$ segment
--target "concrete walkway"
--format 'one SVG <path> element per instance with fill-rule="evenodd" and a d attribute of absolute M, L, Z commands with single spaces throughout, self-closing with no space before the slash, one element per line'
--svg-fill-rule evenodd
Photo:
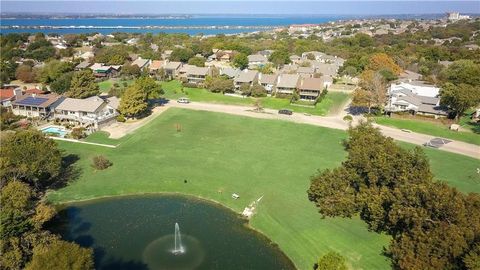
<path fill-rule="evenodd" d="M 71 142 L 76 143 L 92 145 L 106 147 L 111 148 L 115 148 L 119 145 L 112 145 L 104 144 L 89 142 L 82 141 L 74 139 L 65 138 L 50 136 L 48 138 L 55 140 Z"/>

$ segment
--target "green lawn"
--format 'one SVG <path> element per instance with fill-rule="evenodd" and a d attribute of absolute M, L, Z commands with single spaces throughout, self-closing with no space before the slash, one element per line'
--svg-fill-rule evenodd
<path fill-rule="evenodd" d="M 133 80 L 123 80 L 109 79 L 98 83 L 100 90 L 100 92 L 105 93 L 109 91 L 113 86 L 113 85 L 115 82 L 119 84 L 120 88 L 121 88 L 125 87 L 123 85 L 124 82 L 127 82 L 128 85 L 131 85 L 133 82 Z"/>
<path fill-rule="evenodd" d="M 181 90 L 181 84 L 177 81 L 171 81 L 169 82 L 163 82 L 162 87 L 165 91 L 165 97 L 172 100 L 175 100 L 181 97 L 188 97 L 190 100 L 202 102 L 227 104 L 236 105 L 252 105 L 256 102 L 254 98 L 244 98 L 227 96 L 217 93 L 212 93 L 205 89 L 197 88 L 183 88 L 183 93 Z M 337 92 L 329 92 L 323 101 L 317 104 L 315 108 L 306 107 L 291 105 L 289 99 L 284 99 L 269 97 L 259 98 L 263 107 L 273 109 L 289 109 L 296 112 L 303 113 L 308 113 L 314 115 L 325 115 L 329 113 L 329 111 L 334 110 L 343 105 L 348 99 L 348 94 Z"/>
<path fill-rule="evenodd" d="M 387 126 L 390 126 L 402 129 L 407 129 L 415 132 L 456 140 L 478 145 L 480 145 L 480 134 L 472 132 L 468 132 L 464 131 L 462 132 L 452 131 L 446 126 L 441 124 L 437 124 L 425 121 L 407 119 L 403 119 L 384 117 L 375 117 L 374 119 L 376 123 Z"/>
<path fill-rule="evenodd" d="M 66 142 L 58 142 L 61 148 L 80 157 L 78 164 L 82 171 L 80 178 L 65 188 L 49 193 L 49 199 L 58 203 L 115 195 L 160 192 L 176 192 L 198 196 L 220 202 L 238 212 L 258 197 L 264 196 L 257 213 L 251 221 L 251 226 L 262 232 L 278 245 L 293 261 L 299 269 L 310 269 L 319 256 L 333 249 L 344 255 L 354 269 L 388 269 L 390 264 L 387 258 L 381 255 L 383 247 L 388 245 L 389 237 L 368 231 L 365 224 L 358 218 L 349 219 L 333 218 L 322 219 L 312 203 L 308 201 L 306 191 L 309 185 L 309 178 L 316 170 L 337 167 L 346 155 L 341 144 L 347 133 L 342 131 L 282 121 L 257 119 L 217 113 L 170 108 L 160 116 L 130 135 L 119 140 L 108 140 L 121 146 L 114 149 Z M 432 159 L 432 168 L 437 176 L 464 191 L 480 192 L 480 182 L 475 170 L 478 165 L 478 160 L 428 148 L 427 155 Z M 107 156 L 115 165 L 104 171 L 94 171 L 90 165 L 92 157 L 99 154 Z M 100 133 L 90 141 L 105 142 L 105 134 Z M 235 192 L 242 196 L 237 200 L 233 200 L 230 195 Z M 175 127 L 177 123 L 182 125 L 182 132 L 177 132 Z M 184 184 L 184 179 L 188 179 L 188 184 Z"/>

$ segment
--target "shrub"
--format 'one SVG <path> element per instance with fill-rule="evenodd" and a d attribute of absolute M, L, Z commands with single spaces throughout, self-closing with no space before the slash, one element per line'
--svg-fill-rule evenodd
<path fill-rule="evenodd" d="M 128 85 L 129 84 L 125 81 L 122 83 L 123 87 L 127 87 Z"/>
<path fill-rule="evenodd" d="M 113 165 L 111 161 L 110 161 L 106 158 L 105 157 L 100 155 L 101 156 L 96 156 L 93 158 L 93 162 L 92 167 L 98 170 L 103 170 Z"/>
<path fill-rule="evenodd" d="M 117 116 L 116 119 L 118 122 L 125 122 L 126 120 L 124 116 L 120 114 L 120 115 Z"/>
<path fill-rule="evenodd" d="M 71 130 L 70 136 L 75 139 L 81 139 L 85 137 L 85 132 L 84 134 L 85 128 L 83 127 L 80 127 L 72 129 L 72 132 Z"/>
<path fill-rule="evenodd" d="M 346 121 L 352 121 L 353 119 L 354 118 L 350 115 L 347 115 L 343 117 L 343 120 Z"/>
<path fill-rule="evenodd" d="M 118 87 L 120 86 L 116 81 L 113 85 L 113 87 L 119 88 Z"/>

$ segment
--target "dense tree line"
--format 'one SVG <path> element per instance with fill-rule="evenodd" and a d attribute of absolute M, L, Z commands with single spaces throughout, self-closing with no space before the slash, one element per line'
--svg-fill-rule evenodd
<path fill-rule="evenodd" d="M 358 216 L 367 223 L 370 230 L 391 235 L 392 239 L 389 247 L 385 253 L 392 261 L 394 268 L 401 269 L 478 269 L 480 258 L 479 248 L 480 242 L 480 195 L 476 193 L 464 194 L 434 179 L 427 159 L 420 147 L 408 151 L 396 145 L 393 139 L 384 137 L 379 130 L 367 123 L 363 123 L 349 130 L 350 139 L 344 143 L 349 156 L 340 167 L 319 172 L 313 176 L 308 194 L 309 201 L 314 202 L 323 217 L 349 217 Z"/>
<path fill-rule="evenodd" d="M 47 203 L 44 197 L 47 189 L 63 185 L 74 175 L 74 169 L 63 157 L 55 142 L 47 138 L 40 131 L 27 129 L 11 133 L 1 134 L 0 147 L 0 202 L 1 206 L 0 217 L 0 268 L 5 269 L 93 269 L 93 254 L 91 249 L 82 248 L 76 244 L 63 241 L 58 236 L 44 229 L 44 225 L 56 215 L 56 209 Z"/>

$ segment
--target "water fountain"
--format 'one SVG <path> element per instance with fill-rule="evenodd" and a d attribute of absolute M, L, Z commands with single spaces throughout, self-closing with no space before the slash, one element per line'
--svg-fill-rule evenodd
<path fill-rule="evenodd" d="M 182 244 L 181 235 L 178 223 L 175 223 L 174 243 L 174 248 L 171 252 L 175 255 L 179 255 L 185 253 L 185 250 Z"/>

